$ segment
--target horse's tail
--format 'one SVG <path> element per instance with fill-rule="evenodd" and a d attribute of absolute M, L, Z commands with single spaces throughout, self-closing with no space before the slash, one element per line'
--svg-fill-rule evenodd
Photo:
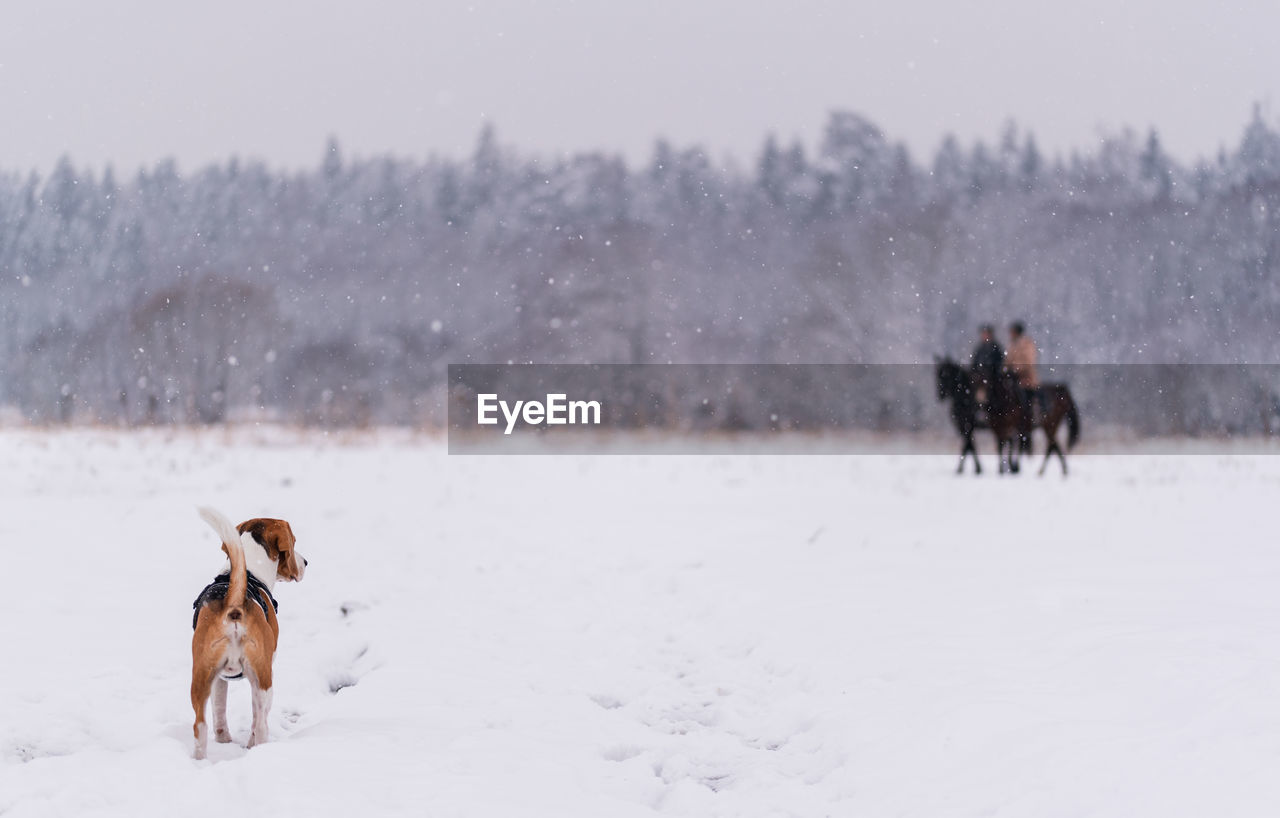
<path fill-rule="evenodd" d="M 1063 390 L 1064 397 L 1067 403 L 1067 408 L 1066 419 L 1068 427 L 1068 450 L 1072 449 L 1079 440 L 1081 430 L 1081 426 L 1077 406 L 1069 390 L 1064 385 Z"/>

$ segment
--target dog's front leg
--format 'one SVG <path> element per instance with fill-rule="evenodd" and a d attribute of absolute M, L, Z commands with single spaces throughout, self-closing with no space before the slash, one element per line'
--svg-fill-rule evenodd
<path fill-rule="evenodd" d="M 247 746 L 252 747 L 266 742 L 268 738 L 268 729 L 267 720 L 272 701 L 272 688 L 260 688 L 257 679 L 251 679 L 252 697 L 252 724 L 251 735 Z"/>
<path fill-rule="evenodd" d="M 227 681 L 219 675 L 213 682 L 212 691 L 213 710 L 212 717 L 215 741 L 222 743 L 229 743 L 232 739 L 229 731 L 226 712 L 228 689 L 229 685 Z"/>

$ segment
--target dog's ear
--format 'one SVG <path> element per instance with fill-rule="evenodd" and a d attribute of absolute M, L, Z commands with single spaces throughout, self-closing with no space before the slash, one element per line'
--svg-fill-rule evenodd
<path fill-rule="evenodd" d="M 277 562 L 277 575 L 279 579 L 295 581 L 301 578 L 302 572 L 298 557 L 295 552 L 296 539 L 288 522 L 284 520 L 268 518 L 257 518 L 241 523 L 238 528 L 241 533 L 248 532 L 266 548 L 269 557 Z"/>
<path fill-rule="evenodd" d="M 273 520 L 274 525 L 268 526 L 268 536 L 274 537 L 275 546 L 280 555 L 277 562 L 278 578 L 294 582 L 302 578 L 303 567 L 300 563 L 301 557 L 295 552 L 296 538 L 288 522 L 283 520 Z"/>
<path fill-rule="evenodd" d="M 296 538 L 289 523 L 283 520 L 277 520 L 275 528 L 276 543 L 281 555 L 278 561 L 278 576 L 283 579 L 293 581 L 301 580 L 303 574 L 305 561 L 295 550 Z"/>

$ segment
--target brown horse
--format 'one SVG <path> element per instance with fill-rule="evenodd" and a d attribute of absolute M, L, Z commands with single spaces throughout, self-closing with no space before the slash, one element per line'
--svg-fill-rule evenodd
<path fill-rule="evenodd" d="M 1080 437 L 1080 423 L 1078 409 L 1067 385 L 1062 383 L 1046 383 L 1032 391 L 1027 402 L 1023 402 L 1012 374 L 1003 370 L 997 382 L 992 388 L 988 409 L 989 423 L 998 440 L 999 447 L 1014 448 L 1014 441 L 1008 437 L 1011 432 L 1016 434 L 1019 451 L 1031 455 L 1031 437 L 1035 427 L 1044 430 L 1048 446 L 1039 473 L 1043 475 L 1052 456 L 1056 453 L 1059 458 L 1063 474 L 1068 473 L 1065 456 L 1056 435 L 1064 420 L 1068 430 L 1067 448 L 1072 449 Z M 1017 456 L 1010 455 L 1011 470 L 1016 473 L 1018 469 Z"/>
<path fill-rule="evenodd" d="M 1044 474 L 1051 456 L 1056 453 L 1059 458 L 1063 475 L 1067 474 L 1067 466 L 1065 456 L 1057 437 L 1057 431 L 1065 420 L 1068 432 L 1067 449 L 1073 449 L 1079 439 L 1081 430 L 1078 409 L 1068 386 L 1064 383 L 1045 383 L 1038 388 L 1038 394 L 1032 394 L 1032 402 L 1039 401 L 1041 409 L 1036 426 L 1044 431 L 1048 442 L 1045 458 L 1038 474 Z M 1030 437 L 1029 432 L 1026 437 L 1029 452 Z"/>
<path fill-rule="evenodd" d="M 1033 418 L 1024 405 L 1013 377 L 1009 372 L 1001 370 L 994 383 L 985 384 L 987 424 L 996 438 L 1000 473 L 1018 473 L 1020 469 L 1019 456 L 1022 452 L 1031 453 L 1031 437 Z"/>

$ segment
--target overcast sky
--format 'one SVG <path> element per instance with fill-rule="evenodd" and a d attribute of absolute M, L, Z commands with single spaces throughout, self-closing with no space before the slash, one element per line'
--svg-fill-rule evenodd
<path fill-rule="evenodd" d="M 1049 152 L 1089 147 L 1105 132 L 1156 127 L 1169 150 L 1186 159 L 1236 144 L 1256 100 L 1274 123 L 1280 116 L 1280 2 L 1221 3 L 1145 0 L 1038 3 L 1031 0 L 851 2 L 727 0 L 538 0 L 462 3 L 403 0 L 364 3 L 131 0 L 46 1 L 7 5 L 0 40 L 0 168 L 48 168 L 65 152 L 81 165 L 113 164 L 126 171 L 175 155 L 184 169 L 237 154 L 291 167 L 317 162 L 328 134 L 336 134 L 348 154 L 466 155 L 484 121 L 495 122 L 502 142 L 539 153 L 601 147 L 645 160 L 657 135 L 751 160 L 767 132 L 813 142 L 832 107 L 861 111 L 923 158 L 947 132 L 993 140 L 1009 117 L 1032 131 Z"/>

